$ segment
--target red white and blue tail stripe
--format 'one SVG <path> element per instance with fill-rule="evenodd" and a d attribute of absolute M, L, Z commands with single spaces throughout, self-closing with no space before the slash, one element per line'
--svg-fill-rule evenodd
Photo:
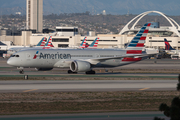
<path fill-rule="evenodd" d="M 51 46 L 52 41 L 52 37 L 51 35 L 47 43 L 46 42 L 46 46 L 52 47 Z"/>
<path fill-rule="evenodd" d="M 36 46 L 45 46 L 46 37 L 43 37 L 41 40 Z"/>
<path fill-rule="evenodd" d="M 146 38 L 147 34 L 148 34 L 149 28 L 151 25 L 151 23 L 146 23 L 131 41 L 127 46 L 126 50 L 126 54 L 131 55 L 129 54 L 134 54 L 132 55 L 136 54 L 139 55 L 137 54 L 142 54 L 142 52 Z M 139 61 L 143 58 L 125 58 L 121 61 Z"/>
<path fill-rule="evenodd" d="M 143 49 L 147 34 L 148 34 L 149 28 L 151 24 L 152 23 L 146 23 L 136 35 L 127 46 L 126 51 L 127 49 L 127 54 L 141 54 L 142 53 L 142 49 Z"/>

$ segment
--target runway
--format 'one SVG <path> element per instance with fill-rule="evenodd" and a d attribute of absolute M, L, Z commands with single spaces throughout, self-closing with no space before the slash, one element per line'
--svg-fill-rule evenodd
<path fill-rule="evenodd" d="M 18 81 L 15 80 L 11 81 L 0 81 L 0 92 L 22 92 L 26 90 L 31 90 L 27 92 L 36 91 L 36 92 L 59 91 L 128 91 L 144 89 L 147 90 L 175 90 L 177 82 L 176 78 L 177 79 L 179 75 L 180 60 L 163 59 L 161 60 L 157 59 L 153 60 L 149 59 L 143 61 L 128 65 L 113 68 L 114 71 L 117 69 L 130 70 L 132 69 L 132 73 L 114 72 L 113 71 L 98 73 L 94 75 L 86 75 L 83 73 L 79 73 L 75 75 L 67 75 L 67 69 L 60 68 L 56 68 L 50 71 L 37 71 L 32 68 L 26 68 L 24 75 L 20 75 L 17 69 L 6 64 L 6 59 L 0 59 L 0 78 L 2 77 L 6 78 L 11 77 L 23 77 L 28 74 L 30 80 L 26 80 Z M 42 80 L 38 81 L 34 80 L 31 81 L 32 76 L 38 78 L 38 77 L 61 78 L 61 80 Z M 167 70 L 171 72 L 171 69 L 175 70 L 175 73 L 157 73 L 162 71 L 162 70 L 166 71 Z M 133 73 L 138 71 L 140 68 L 143 71 L 150 70 L 142 74 L 141 72 L 137 73 Z M 154 79 L 158 78 L 158 80 L 146 80 L 146 78 L 150 78 Z M 132 81 L 127 79 L 132 78 L 137 79 Z M 142 80 L 136 80 L 140 78 Z M 97 80 L 92 80 L 95 78 Z"/>
<path fill-rule="evenodd" d="M 10 81 L 0 81 L 0 91 L 1 93 L 12 92 L 52 92 L 71 91 L 142 91 L 146 90 L 151 91 L 176 90 L 176 86 L 178 82 L 177 80 L 67 80 L 63 81 L 55 80 L 29 80 L 25 81 L 17 80 L 18 81 L 14 80 Z"/>

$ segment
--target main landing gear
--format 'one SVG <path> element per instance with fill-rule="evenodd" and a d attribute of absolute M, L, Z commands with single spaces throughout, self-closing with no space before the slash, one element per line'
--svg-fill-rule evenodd
<path fill-rule="evenodd" d="M 95 74 L 95 71 L 91 70 L 92 71 L 87 71 L 86 74 Z"/>
<path fill-rule="evenodd" d="M 68 74 L 77 74 L 77 72 L 74 72 L 70 70 L 68 70 Z"/>
<path fill-rule="evenodd" d="M 84 72 L 87 74 L 95 74 L 95 71 L 91 70 L 91 71 Z M 70 70 L 66 71 L 69 73 L 67 74 L 77 74 L 77 72 L 73 72 Z"/>

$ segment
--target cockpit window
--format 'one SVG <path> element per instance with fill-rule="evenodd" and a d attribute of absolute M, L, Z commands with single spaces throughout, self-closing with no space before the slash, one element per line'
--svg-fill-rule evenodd
<path fill-rule="evenodd" d="M 19 55 L 13 55 L 10 57 L 19 57 Z"/>
<path fill-rule="evenodd" d="M 11 57 L 15 57 L 15 55 L 11 55 Z"/>

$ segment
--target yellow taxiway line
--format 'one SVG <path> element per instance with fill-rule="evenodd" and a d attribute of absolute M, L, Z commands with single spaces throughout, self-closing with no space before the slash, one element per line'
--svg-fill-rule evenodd
<path fill-rule="evenodd" d="M 22 92 L 28 92 L 37 90 L 39 89 L 32 89 L 30 90 L 26 90 Z"/>
<path fill-rule="evenodd" d="M 151 89 L 149 88 L 141 88 L 143 89 L 138 89 L 142 91 L 144 90 Z"/>

